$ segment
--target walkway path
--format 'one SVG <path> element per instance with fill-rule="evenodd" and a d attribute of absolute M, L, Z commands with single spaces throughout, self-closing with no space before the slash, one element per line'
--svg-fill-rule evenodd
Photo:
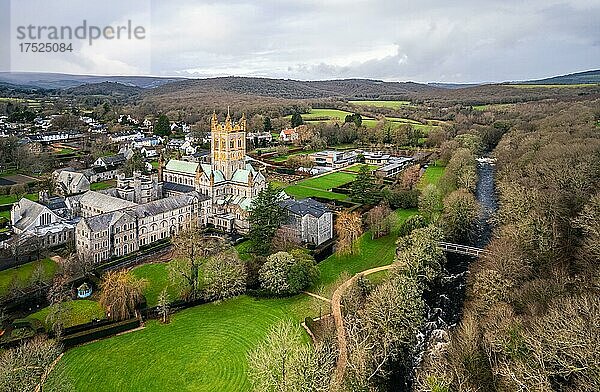
<path fill-rule="evenodd" d="M 331 303 L 332 302 L 331 299 L 329 299 L 325 297 L 321 296 L 317 294 L 306 291 L 303 291 L 303 293 L 315 298 L 316 298 L 325 302 Z"/>
<path fill-rule="evenodd" d="M 334 291 L 332 298 L 332 312 L 334 319 L 337 335 L 339 354 L 336 366 L 335 382 L 340 383 L 342 380 L 347 362 L 347 344 L 341 309 L 341 298 L 348 287 L 352 284 L 361 276 L 365 276 L 392 268 L 395 265 L 393 264 L 383 266 L 370 269 L 358 273 L 343 283 Z"/>

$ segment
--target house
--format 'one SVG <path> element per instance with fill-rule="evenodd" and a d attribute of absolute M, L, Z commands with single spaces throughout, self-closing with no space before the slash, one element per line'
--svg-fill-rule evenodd
<path fill-rule="evenodd" d="M 113 168 L 118 167 L 126 163 L 127 160 L 123 154 L 114 154 L 116 155 L 100 157 L 93 163 L 93 167 L 101 167 L 105 169 Z"/>
<path fill-rule="evenodd" d="M 166 144 L 166 148 L 172 150 L 177 150 L 181 148 L 181 147 L 185 142 L 185 140 L 181 139 L 172 139 Z"/>
<path fill-rule="evenodd" d="M 134 140 L 143 138 L 145 136 L 139 131 L 123 131 L 125 132 L 120 132 L 111 134 L 110 137 L 111 142 L 118 143 L 116 142 L 134 141 Z"/>
<path fill-rule="evenodd" d="M 76 194 L 88 191 L 90 190 L 90 181 L 83 172 L 78 172 L 71 168 L 67 168 L 65 169 L 60 169 L 53 172 L 53 178 L 58 194 L 65 196 Z"/>
<path fill-rule="evenodd" d="M 251 144 L 255 147 L 260 146 L 264 146 L 272 142 L 273 137 L 271 133 L 269 132 L 255 132 L 253 133 L 247 133 L 246 137 L 247 139 L 247 143 Z"/>
<path fill-rule="evenodd" d="M 147 158 L 155 158 L 159 155 L 156 149 L 144 147 L 139 152 Z"/>
<path fill-rule="evenodd" d="M 297 133 L 296 129 L 291 128 L 289 129 L 285 129 L 281 131 L 279 136 L 279 140 L 285 143 L 292 143 L 297 140 L 298 140 L 299 136 L 298 131 Z"/>
<path fill-rule="evenodd" d="M 333 238 L 333 215 L 332 211 L 328 209 L 326 205 L 315 200 L 309 198 L 301 200 L 286 199 L 279 202 L 279 204 L 285 211 L 287 220 L 286 225 L 291 228 L 298 241 L 317 246 Z"/>
<path fill-rule="evenodd" d="M 160 137 L 156 136 L 151 136 L 153 137 L 144 137 L 135 139 L 131 144 L 133 148 L 140 149 L 143 147 L 154 147 L 159 145 L 163 143 L 164 139 Z"/>

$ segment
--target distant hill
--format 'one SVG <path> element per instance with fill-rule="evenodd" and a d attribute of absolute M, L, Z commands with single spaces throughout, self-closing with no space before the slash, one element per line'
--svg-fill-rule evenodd
<path fill-rule="evenodd" d="M 152 90 L 148 95 L 165 95 L 180 92 L 193 95 L 204 95 L 211 92 L 221 92 L 289 99 L 349 98 L 359 98 L 400 99 L 424 92 L 434 92 L 439 88 L 411 82 L 388 82 L 366 79 L 353 79 L 318 81 L 301 81 L 297 80 L 242 77 L 219 77 L 221 78 L 198 79 L 191 79 L 164 84 Z"/>
<path fill-rule="evenodd" d="M 108 82 L 116 82 L 127 85 L 143 88 L 153 88 L 173 81 L 182 80 L 182 78 L 168 78 L 145 76 L 107 76 L 85 75 L 78 75 L 55 73 L 14 72 L 0 72 L 0 82 L 8 83 L 18 85 L 26 85 L 39 88 L 50 89 L 64 89 L 79 86 L 84 84 Z"/>
<path fill-rule="evenodd" d="M 600 70 L 591 70 L 587 71 L 558 76 L 547 78 L 534 80 L 515 82 L 511 82 L 511 84 L 585 84 L 600 83 Z"/>
<path fill-rule="evenodd" d="M 69 88 L 62 91 L 63 94 L 76 95 L 85 95 L 123 97 L 131 97 L 136 95 L 145 89 L 136 86 L 126 85 L 119 82 L 107 82 L 91 83 Z"/>

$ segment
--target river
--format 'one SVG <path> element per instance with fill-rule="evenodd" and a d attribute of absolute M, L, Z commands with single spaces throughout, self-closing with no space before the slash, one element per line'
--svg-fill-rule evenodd
<path fill-rule="evenodd" d="M 412 365 L 412 372 L 405 369 L 399 369 L 399 375 L 404 373 L 404 377 L 400 376 L 392 382 L 392 390 L 411 391 L 414 370 L 420 365 L 423 354 L 429 345 L 447 341 L 447 330 L 458 323 L 462 315 L 462 307 L 465 296 L 466 280 L 468 273 L 468 268 L 473 259 L 472 257 L 447 253 L 446 271 L 443 277 L 429 290 L 424 293 L 424 298 L 426 305 L 426 321 L 418 336 L 418 340 Z M 495 191 L 495 165 L 491 159 L 478 159 L 478 181 L 476 189 L 476 197 L 481 206 L 482 211 L 478 225 L 478 234 L 470 245 L 484 248 L 489 243 L 493 226 L 491 220 L 498 207 L 497 197 Z"/>

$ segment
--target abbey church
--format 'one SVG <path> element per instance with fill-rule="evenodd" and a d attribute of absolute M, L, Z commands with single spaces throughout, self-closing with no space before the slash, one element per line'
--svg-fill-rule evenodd
<path fill-rule="evenodd" d="M 266 180 L 263 174 L 255 170 L 246 159 L 246 119 L 244 115 L 237 124 L 232 121 L 229 112 L 224 123 L 219 123 L 215 113 L 211 120 L 211 164 L 207 164 L 175 160 L 170 160 L 164 168 L 160 164 L 159 175 L 163 183 L 163 190 L 168 194 L 175 194 L 196 191 L 202 195 L 207 196 L 211 202 L 210 210 L 204 224 L 211 224 L 221 230 L 228 232 L 234 231 L 246 233 L 249 227 L 247 219 L 248 210 L 254 197 L 266 187 Z"/>

